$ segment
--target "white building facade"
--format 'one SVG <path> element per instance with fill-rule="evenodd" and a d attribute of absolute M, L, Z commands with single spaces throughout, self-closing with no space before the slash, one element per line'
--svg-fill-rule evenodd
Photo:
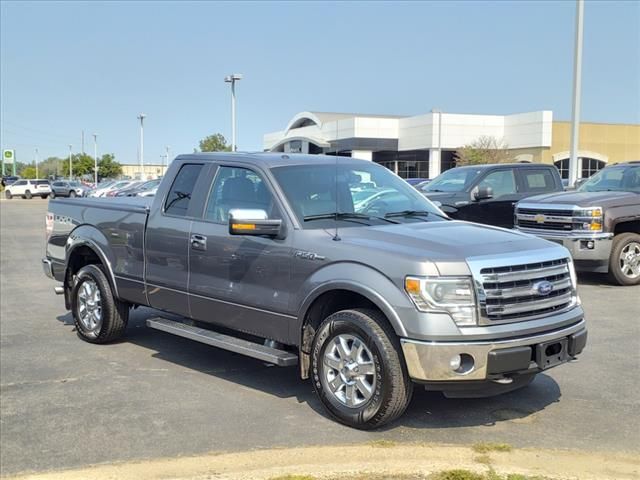
<path fill-rule="evenodd" d="M 505 144 L 516 161 L 534 161 L 533 155 L 528 152 L 551 148 L 553 119 L 551 111 L 540 111 L 508 115 L 477 115 L 434 112 L 416 116 L 395 116 L 316 112 L 302 112 L 294 116 L 284 130 L 264 135 L 263 144 L 265 151 L 279 151 L 287 153 L 310 153 L 348 156 L 374 161 L 384 165 L 405 178 L 432 178 L 455 165 L 454 151 L 485 136 L 494 138 L 500 143 Z"/>

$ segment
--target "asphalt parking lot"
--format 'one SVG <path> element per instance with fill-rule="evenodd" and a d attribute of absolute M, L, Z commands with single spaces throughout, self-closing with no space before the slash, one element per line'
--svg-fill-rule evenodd
<path fill-rule="evenodd" d="M 53 293 L 54 282 L 43 276 L 40 263 L 44 247 L 44 219 L 46 199 L 0 201 L 0 380 L 0 473 L 7 475 L 21 472 L 51 470 L 118 461 L 272 447 L 366 443 L 377 439 L 470 444 L 482 441 L 505 442 L 517 447 L 559 448 L 640 453 L 640 287 L 622 288 L 608 285 L 605 278 L 596 275 L 580 276 L 580 292 L 589 320 L 589 344 L 580 361 L 540 374 L 530 387 L 503 396 L 486 399 L 449 399 L 417 389 L 407 413 L 397 422 L 380 431 L 363 432 L 340 426 L 326 417 L 308 382 L 299 381 L 296 368 L 267 367 L 260 362 L 146 328 L 143 321 L 154 313 L 150 308 L 133 311 L 125 341 L 99 347 L 80 341 L 74 333 L 70 315 L 64 309 L 62 298 Z"/>

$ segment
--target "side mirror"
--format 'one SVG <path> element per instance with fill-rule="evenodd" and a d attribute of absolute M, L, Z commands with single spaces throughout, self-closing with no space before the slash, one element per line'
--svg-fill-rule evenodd
<path fill-rule="evenodd" d="M 258 236 L 281 237 L 282 229 L 282 219 L 269 219 L 266 211 L 258 209 L 233 209 L 229 211 L 229 233 L 232 235 L 247 235 Z"/>
<path fill-rule="evenodd" d="M 493 198 L 493 192 L 492 187 L 488 186 L 479 186 L 473 195 L 475 200 L 478 201 Z"/>
<path fill-rule="evenodd" d="M 581 179 L 577 179 L 574 183 L 574 189 L 577 189 L 588 180 L 590 179 L 588 178 L 579 178 Z"/>

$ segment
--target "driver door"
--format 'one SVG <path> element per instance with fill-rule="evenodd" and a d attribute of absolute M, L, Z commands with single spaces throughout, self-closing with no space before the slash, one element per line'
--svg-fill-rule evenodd
<path fill-rule="evenodd" d="M 291 267 L 292 251 L 289 239 L 277 239 L 264 236 L 251 236 L 233 235 L 229 233 L 229 212 L 234 209 L 253 209 L 264 210 L 269 218 L 283 218 L 281 210 L 271 189 L 260 173 L 248 168 L 231 165 L 219 165 L 217 170 L 202 217 L 192 222 L 189 251 L 190 276 L 189 281 L 190 310 L 194 319 L 215 324 L 283 342 L 288 342 L 289 323 L 293 317 L 287 314 L 291 287 Z"/>
<path fill-rule="evenodd" d="M 504 168 L 492 171 L 483 177 L 471 191 L 471 202 L 460 211 L 459 219 L 479 223 L 493 225 L 505 228 L 513 228 L 513 220 L 515 204 L 519 200 L 520 196 L 518 192 L 515 175 L 513 169 Z M 490 187 L 493 191 L 493 196 L 487 199 L 477 200 L 473 198 L 474 193 L 481 187 Z"/>

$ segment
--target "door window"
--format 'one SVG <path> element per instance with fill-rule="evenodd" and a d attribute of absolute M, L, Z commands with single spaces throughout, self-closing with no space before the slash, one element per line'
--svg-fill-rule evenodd
<path fill-rule="evenodd" d="M 180 169 L 172 185 L 166 200 L 164 210 L 166 214 L 178 216 L 186 216 L 193 191 L 199 176 L 202 169 L 202 164 L 185 164 Z"/>
<path fill-rule="evenodd" d="M 521 173 L 524 179 L 524 185 L 527 192 L 543 192 L 556 190 L 556 186 L 553 174 L 549 169 L 527 169 L 521 169 Z"/>
<path fill-rule="evenodd" d="M 205 215 L 205 219 L 219 223 L 227 223 L 229 218 L 229 211 L 233 209 L 258 209 L 266 211 L 269 218 L 280 218 L 272 196 L 263 179 L 253 171 L 245 168 L 224 166 L 219 168 L 208 200 Z"/>
<path fill-rule="evenodd" d="M 516 184 L 514 174 L 512 170 L 498 170 L 489 174 L 480 182 L 479 186 L 484 187 L 491 187 L 493 191 L 493 198 L 497 198 L 502 196 L 516 193 Z"/>
<path fill-rule="evenodd" d="M 23 186 L 27 184 L 27 181 L 21 180 L 23 181 L 19 181 L 15 182 L 13 186 Z"/>

